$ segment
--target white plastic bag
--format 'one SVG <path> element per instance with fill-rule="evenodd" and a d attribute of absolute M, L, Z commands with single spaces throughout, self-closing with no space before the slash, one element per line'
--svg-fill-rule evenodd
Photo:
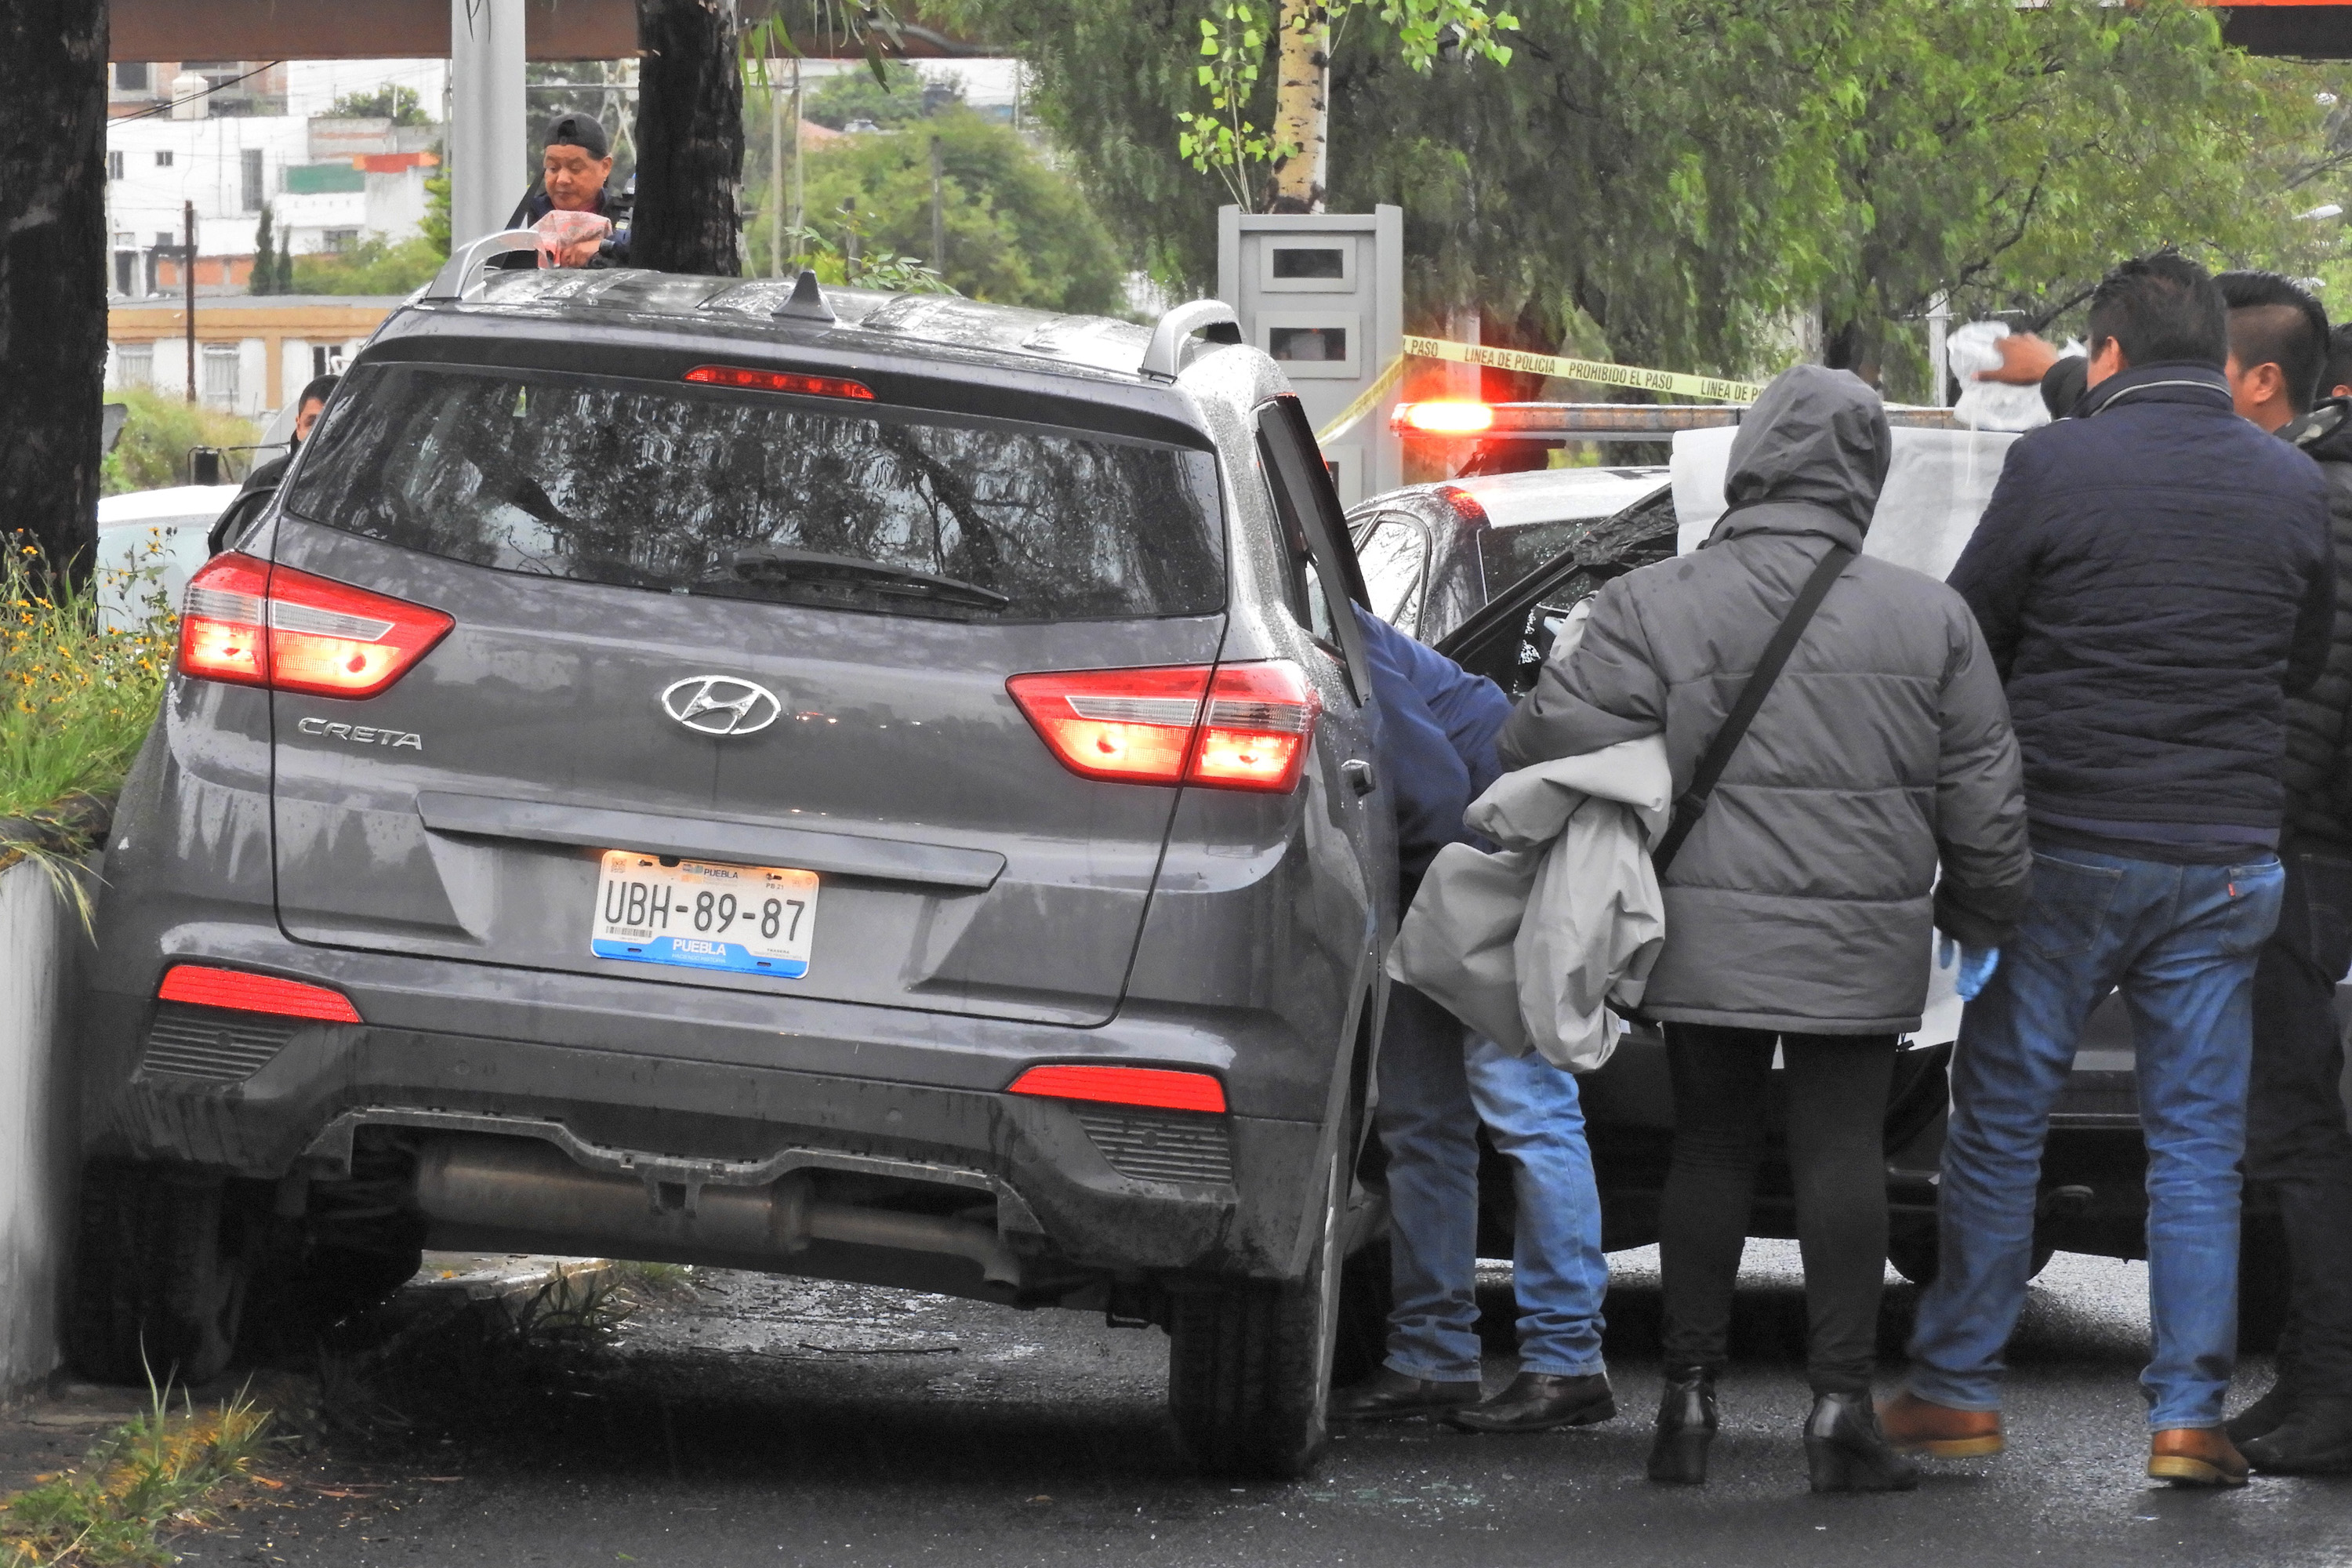
<path fill-rule="evenodd" d="M 2008 324 L 1998 321 L 1971 321 L 1953 330 L 1947 342 L 1947 355 L 1950 374 L 1962 388 L 1953 412 L 1960 424 L 1970 428 L 2021 432 L 2052 423 L 2037 386 L 1977 381 L 1977 373 L 1998 369 L 2002 361 L 1997 343 L 2011 333 Z M 2061 357 L 2081 354 L 2084 351 L 2079 343 L 2070 343 Z"/>

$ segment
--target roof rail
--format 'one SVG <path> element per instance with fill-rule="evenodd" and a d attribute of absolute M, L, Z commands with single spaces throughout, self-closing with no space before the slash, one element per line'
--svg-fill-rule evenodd
<path fill-rule="evenodd" d="M 1243 340 L 1234 309 L 1222 300 L 1201 300 L 1172 307 L 1159 320 L 1139 368 L 1143 376 L 1171 382 L 1177 378 L 1180 353 L 1185 341 L 1195 331 L 1206 331 L 1213 342 L 1239 344 Z"/>
<path fill-rule="evenodd" d="M 461 300 L 478 293 L 483 282 L 482 274 L 493 258 L 503 255 L 537 248 L 542 237 L 535 229 L 519 228 L 498 232 L 459 247 L 420 295 L 421 300 Z"/>

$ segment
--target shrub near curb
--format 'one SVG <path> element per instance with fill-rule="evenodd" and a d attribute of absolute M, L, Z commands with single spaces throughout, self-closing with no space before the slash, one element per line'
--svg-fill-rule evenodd
<path fill-rule="evenodd" d="M 103 623 L 94 588 L 73 584 L 44 569 L 40 555 L 29 547 L 14 546 L 0 560 L 0 868 L 29 856 L 63 859 L 94 846 L 106 833 L 106 802 L 119 787 L 155 716 L 172 659 L 174 629 L 169 611 L 158 603 L 140 626 L 109 629 Z"/>

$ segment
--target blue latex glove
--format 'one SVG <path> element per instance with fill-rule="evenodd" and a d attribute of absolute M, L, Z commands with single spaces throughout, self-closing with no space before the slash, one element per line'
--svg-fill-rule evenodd
<path fill-rule="evenodd" d="M 1956 952 L 1959 961 L 1955 984 L 1956 993 L 1965 1001 L 1975 1000 L 1998 967 L 2000 953 L 1998 948 L 1969 948 L 1958 944 L 1948 934 L 1940 937 L 1938 968 L 1953 967 Z"/>

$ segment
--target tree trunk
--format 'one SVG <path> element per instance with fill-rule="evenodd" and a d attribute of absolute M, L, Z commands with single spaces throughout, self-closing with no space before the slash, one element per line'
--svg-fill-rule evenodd
<path fill-rule="evenodd" d="M 0 542 L 21 529 L 58 569 L 86 574 L 95 541 L 106 331 L 106 0 L 7 0 L 0 27 Z"/>
<path fill-rule="evenodd" d="M 1330 9 L 1328 0 L 1283 0 L 1280 7 L 1278 71 L 1273 138 L 1276 145 L 1296 150 L 1276 158 L 1272 168 L 1267 211 L 1280 213 L 1318 213 L 1325 210 L 1328 116 L 1328 97 Z"/>
<path fill-rule="evenodd" d="M 632 264 L 669 271 L 720 276 L 740 275 L 738 195 L 744 152 L 740 78 L 737 55 L 737 18 L 733 0 L 635 0 L 642 57 L 636 130 L 637 188 L 630 246 Z"/>

